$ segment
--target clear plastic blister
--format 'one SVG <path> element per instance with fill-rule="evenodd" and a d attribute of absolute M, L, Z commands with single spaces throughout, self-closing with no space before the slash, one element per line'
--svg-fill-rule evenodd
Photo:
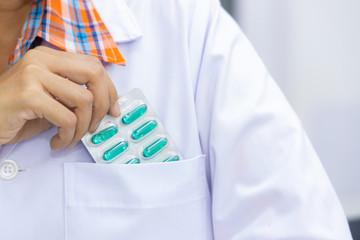
<path fill-rule="evenodd" d="M 103 118 L 98 128 L 95 132 L 88 132 L 82 139 L 82 141 L 93 158 L 96 163 L 108 163 L 131 164 L 178 161 L 183 158 L 182 157 L 166 130 L 156 115 L 140 89 L 134 89 L 118 100 L 122 114 L 118 117 L 107 115 Z"/>

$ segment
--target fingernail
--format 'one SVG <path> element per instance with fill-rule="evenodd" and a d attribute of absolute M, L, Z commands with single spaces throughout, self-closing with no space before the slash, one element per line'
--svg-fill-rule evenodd
<path fill-rule="evenodd" d="M 119 116 L 120 114 L 120 107 L 118 101 L 116 101 L 113 107 L 113 112 L 115 116 Z"/>

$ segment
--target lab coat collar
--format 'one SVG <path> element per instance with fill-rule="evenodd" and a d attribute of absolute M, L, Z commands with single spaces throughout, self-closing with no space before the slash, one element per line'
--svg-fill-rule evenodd
<path fill-rule="evenodd" d="M 139 26 L 127 4 L 126 0 L 92 0 L 95 6 L 107 28 L 116 43 L 121 43 L 133 41 L 138 39 L 142 36 L 142 32 Z"/>

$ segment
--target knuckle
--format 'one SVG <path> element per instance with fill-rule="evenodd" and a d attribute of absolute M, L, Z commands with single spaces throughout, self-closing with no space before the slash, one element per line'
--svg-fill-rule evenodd
<path fill-rule="evenodd" d="M 73 113 L 71 112 L 67 114 L 66 115 L 63 122 L 63 127 L 68 129 L 75 128 L 77 121 L 76 115 Z"/>
<path fill-rule="evenodd" d="M 104 75 L 104 68 L 99 59 L 99 62 L 92 62 L 90 65 L 89 63 L 90 73 L 93 77 L 101 78 L 102 79 Z"/>
<path fill-rule="evenodd" d="M 47 51 L 48 47 L 42 46 L 38 46 L 38 47 L 28 50 L 21 60 L 25 65 L 30 64 L 35 64 L 39 65 L 39 64 L 43 58 L 44 59 L 47 55 L 48 57 Z"/>
<path fill-rule="evenodd" d="M 41 71 L 41 68 L 35 63 L 32 62 L 30 63 L 25 64 L 25 66 L 23 66 L 21 73 L 24 76 L 29 79 L 29 76 L 32 76 L 37 73 Z"/>
<path fill-rule="evenodd" d="M 99 58 L 96 57 L 91 55 L 84 55 L 87 59 L 89 61 L 93 63 L 102 65 L 102 64 Z"/>
<path fill-rule="evenodd" d="M 84 90 L 80 95 L 79 93 L 79 99 L 81 103 L 88 106 L 93 104 L 94 98 L 93 94 L 89 91 L 88 90 Z"/>

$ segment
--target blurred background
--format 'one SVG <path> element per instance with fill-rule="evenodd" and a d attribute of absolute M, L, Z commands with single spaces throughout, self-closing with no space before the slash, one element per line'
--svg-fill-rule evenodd
<path fill-rule="evenodd" d="M 233 16 L 252 43 L 273 77 L 280 87 L 299 116 L 320 158 L 339 197 L 349 221 L 354 239 L 360 239 L 360 112 L 360 0 L 222 0 L 223 6 Z"/>

